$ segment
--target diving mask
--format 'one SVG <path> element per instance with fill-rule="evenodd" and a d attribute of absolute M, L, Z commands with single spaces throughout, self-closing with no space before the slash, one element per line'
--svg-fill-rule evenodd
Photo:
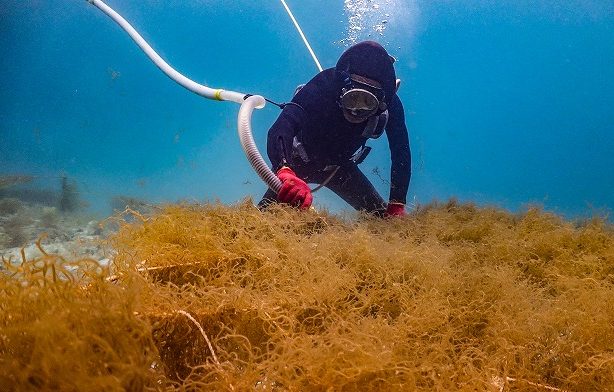
<path fill-rule="evenodd" d="M 379 109 L 380 103 L 376 96 L 372 93 L 364 89 L 354 88 L 347 91 L 343 91 L 340 101 L 341 107 L 346 110 L 354 116 L 366 119 L 375 113 Z"/>
<path fill-rule="evenodd" d="M 378 112 L 386 111 L 386 104 L 383 100 L 384 95 L 380 85 L 376 82 L 370 79 L 355 74 L 347 75 L 345 79 L 346 87 L 342 89 L 339 103 L 340 107 L 357 120 L 364 121 Z M 373 92 L 380 93 L 381 99 Z"/>

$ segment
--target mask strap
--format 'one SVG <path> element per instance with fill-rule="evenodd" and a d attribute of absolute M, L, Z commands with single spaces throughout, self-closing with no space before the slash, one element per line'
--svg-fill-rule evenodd
<path fill-rule="evenodd" d="M 342 71 L 338 71 L 338 73 L 344 85 L 344 88 L 350 90 L 353 86 L 351 76 L 348 70 L 340 70 Z"/>

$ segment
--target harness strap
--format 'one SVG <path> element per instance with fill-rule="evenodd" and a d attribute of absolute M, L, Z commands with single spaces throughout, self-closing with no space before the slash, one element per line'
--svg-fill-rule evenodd
<path fill-rule="evenodd" d="M 332 179 L 338 171 L 340 169 L 341 165 L 329 165 L 324 168 L 324 171 L 334 169 L 330 175 L 320 184 L 316 187 L 311 190 L 311 192 L 314 192 L 320 189 L 328 184 Z"/>
<path fill-rule="evenodd" d="M 304 111 L 305 111 L 303 107 L 299 104 L 294 102 L 278 103 L 271 100 L 265 97 L 264 96 L 265 101 L 270 103 L 274 105 L 283 110 L 286 106 L 293 105 L 299 108 Z M 250 97 L 254 95 L 252 94 L 245 94 L 243 98 L 245 100 Z"/>

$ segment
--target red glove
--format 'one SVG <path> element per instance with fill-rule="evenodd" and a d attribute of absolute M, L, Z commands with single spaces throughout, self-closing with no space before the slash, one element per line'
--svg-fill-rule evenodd
<path fill-rule="evenodd" d="M 311 192 L 307 184 L 294 173 L 294 171 L 289 168 L 284 166 L 277 173 L 277 177 L 282 181 L 282 186 L 277 196 L 278 202 L 287 203 L 296 206 L 302 209 L 306 209 L 311 206 L 313 199 Z"/>
<path fill-rule="evenodd" d="M 395 216 L 400 217 L 405 215 L 405 206 L 403 203 L 395 202 L 389 202 L 387 208 L 386 212 L 386 216 L 392 217 Z"/>

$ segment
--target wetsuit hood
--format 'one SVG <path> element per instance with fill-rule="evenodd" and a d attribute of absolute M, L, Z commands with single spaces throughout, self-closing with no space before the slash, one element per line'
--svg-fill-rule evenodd
<path fill-rule="evenodd" d="M 393 65 L 393 61 L 385 49 L 379 43 L 372 41 L 364 41 L 350 47 L 340 57 L 335 67 L 338 78 L 341 78 L 340 73 L 344 71 L 351 74 L 355 74 L 375 80 L 381 84 L 386 95 L 385 102 L 389 105 L 396 92 L 396 75 Z"/>

